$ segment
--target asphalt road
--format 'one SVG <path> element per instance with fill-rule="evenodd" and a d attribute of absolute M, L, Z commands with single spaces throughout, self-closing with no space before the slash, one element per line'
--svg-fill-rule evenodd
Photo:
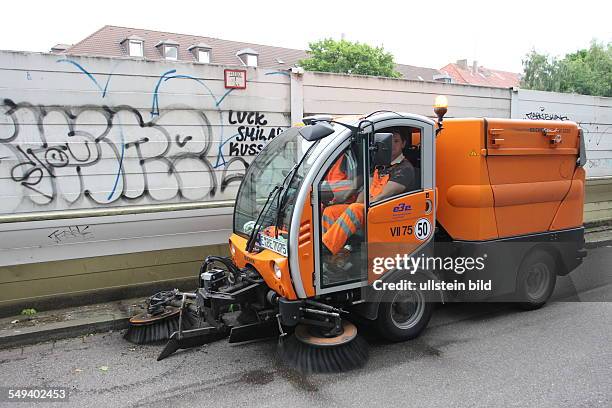
<path fill-rule="evenodd" d="M 70 402 L 53 405 L 61 407 L 252 407 L 412 407 L 612 407 L 612 246 L 591 250 L 584 264 L 569 277 L 559 279 L 553 301 L 539 311 L 521 312 L 508 305 L 492 304 L 448 304 L 439 308 L 425 333 L 417 340 L 391 345 L 374 337 L 370 338 L 370 360 L 364 369 L 337 375 L 303 375 L 287 369 L 277 362 L 275 355 L 276 343 L 272 340 L 233 345 L 221 342 L 178 353 L 161 362 L 155 361 L 161 346 L 135 346 L 124 341 L 119 333 L 107 333 L 0 351 L 0 386 L 62 386 L 71 388 Z M 1 406 L 41 406 L 45 404 L 5 403 Z"/>

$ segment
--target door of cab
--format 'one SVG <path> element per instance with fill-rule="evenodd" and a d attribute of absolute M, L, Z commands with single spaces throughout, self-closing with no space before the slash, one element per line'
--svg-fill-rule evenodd
<path fill-rule="evenodd" d="M 313 185 L 313 189 L 316 205 L 313 210 L 318 237 L 318 246 L 315 258 L 315 294 L 329 293 L 361 286 L 367 280 L 366 261 L 365 206 L 363 201 L 364 169 L 363 153 L 366 148 L 366 140 L 357 141 L 345 140 L 330 156 Z"/>
<path fill-rule="evenodd" d="M 431 189 L 420 191 L 415 191 L 379 204 L 373 204 L 368 210 L 368 282 L 371 283 L 382 276 L 389 269 L 389 264 L 385 264 L 385 259 L 391 259 L 396 260 L 398 255 L 402 259 L 413 254 L 432 238 L 435 222 L 433 208 L 435 197 L 435 191 Z"/>
<path fill-rule="evenodd" d="M 432 239 L 435 225 L 435 217 L 434 156 L 434 145 L 433 126 L 429 123 L 414 121 L 400 123 L 390 128 L 395 132 L 399 131 L 410 144 L 404 150 L 403 159 L 387 170 L 393 180 L 394 167 L 402 166 L 409 174 L 412 170 L 416 181 L 407 188 L 393 196 L 378 200 L 370 196 L 367 212 L 367 262 L 368 280 L 370 284 L 396 265 L 398 257 L 404 260 L 404 255 L 411 256 Z M 369 174 L 373 175 L 376 164 L 370 159 L 368 165 Z M 378 132 L 389 132 L 389 127 L 376 130 Z M 372 181 L 367 187 L 372 193 Z"/>
<path fill-rule="evenodd" d="M 391 128 L 400 130 L 406 137 L 411 148 L 407 145 L 404 159 L 414 168 L 414 183 L 408 183 L 407 189 L 380 201 L 370 199 L 370 189 L 375 163 L 371 163 L 369 151 L 370 141 L 364 138 L 359 142 L 346 142 L 339 146 L 326 162 L 313 185 L 313 213 L 318 236 L 315 260 L 315 291 L 316 295 L 365 286 L 381 276 L 374 272 L 374 259 L 406 254 L 410 255 L 432 239 L 435 223 L 434 152 L 433 123 L 414 119 L 400 118 L 374 123 L 374 132 L 388 132 Z"/>

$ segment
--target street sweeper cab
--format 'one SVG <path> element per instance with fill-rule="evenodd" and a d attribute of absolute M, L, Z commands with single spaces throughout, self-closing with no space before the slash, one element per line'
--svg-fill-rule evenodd
<path fill-rule="evenodd" d="M 434 122 L 422 116 L 381 113 L 367 118 L 341 122 L 319 117 L 305 119 L 306 126 L 291 128 L 275 138 L 250 166 L 238 193 L 234 215 L 234 231 L 229 241 L 233 263 L 240 268 L 254 268 L 272 291 L 283 300 L 305 299 L 368 286 L 367 247 L 377 243 L 386 244 L 396 242 L 415 250 L 433 237 L 435 191 L 434 186 Z M 401 219 L 407 220 L 409 216 L 421 220 L 413 234 L 394 229 Z M 428 165 L 421 168 L 422 155 Z"/>
<path fill-rule="evenodd" d="M 207 256 L 198 274 L 198 288 L 189 294 L 175 291 L 158 294 L 146 314 L 131 320 L 132 333 L 171 318 L 178 318 L 178 330 L 169 329 L 170 340 L 160 359 L 180 349 L 228 336 L 231 343 L 280 334 L 282 358 L 295 367 L 312 371 L 338 371 L 363 365 L 368 349 L 358 335 L 354 320 L 371 320 L 385 338 L 396 341 L 414 338 L 426 327 L 436 302 L 454 300 L 511 299 L 526 308 L 539 308 L 550 298 L 557 276 L 571 272 L 585 255 L 582 222 L 584 186 L 584 148 L 580 130 L 575 123 L 474 119 L 443 119 L 446 109 L 445 99 L 436 100 L 437 122 L 421 115 L 382 111 L 359 117 L 313 116 L 273 138 L 249 166 L 236 197 L 229 257 Z M 468 282 L 480 285 L 473 290 L 461 290 Z M 437 267 L 429 267 L 426 261 L 432 257 Z M 448 259 L 454 267 L 446 268 Z"/>

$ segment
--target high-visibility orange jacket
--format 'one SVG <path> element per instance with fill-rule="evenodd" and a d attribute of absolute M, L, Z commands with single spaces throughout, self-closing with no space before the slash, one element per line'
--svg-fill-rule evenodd
<path fill-rule="evenodd" d="M 361 201 L 350 204 L 342 204 L 330 205 L 323 210 L 322 219 L 322 224 L 323 230 L 322 241 L 332 254 L 337 254 L 344 246 L 349 237 L 361 229 L 364 222 L 364 205 Z M 407 188 L 410 183 L 410 175 L 406 175 L 405 169 L 407 165 L 414 173 L 414 169 L 405 160 L 401 162 L 385 168 L 376 168 L 373 175 L 370 185 L 370 199 L 373 199 L 381 194 L 391 178 L 391 173 L 395 172 L 395 180 L 398 180 L 401 184 L 405 183 Z M 400 175 L 403 170 L 405 172 Z"/>
<path fill-rule="evenodd" d="M 326 175 L 325 180 L 329 183 L 331 190 L 335 193 L 347 190 L 351 188 L 352 182 L 346 172 L 346 158 L 343 154 L 343 156 L 337 160 L 332 166 Z"/>

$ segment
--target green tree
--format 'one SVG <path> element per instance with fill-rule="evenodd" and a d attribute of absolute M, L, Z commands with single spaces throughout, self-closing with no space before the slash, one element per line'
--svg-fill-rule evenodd
<path fill-rule="evenodd" d="M 552 58 L 547 55 L 538 53 L 534 50 L 529 53 L 523 61 L 524 75 L 521 85 L 528 89 L 612 97 L 612 43 L 605 45 L 593 41 L 588 49 L 583 49 L 567 55 L 561 59 Z"/>
<path fill-rule="evenodd" d="M 402 77 L 400 73 L 394 70 L 395 65 L 393 55 L 387 52 L 381 47 L 373 47 L 369 45 L 357 42 L 354 43 L 343 39 L 339 41 L 331 39 L 325 39 L 309 44 L 310 49 L 309 51 L 310 57 L 299 62 L 300 66 L 309 71 L 329 72 L 379 76 L 397 78 Z"/>
<path fill-rule="evenodd" d="M 523 66 L 523 77 L 521 82 L 521 86 L 530 89 L 552 91 L 558 91 L 558 83 L 555 83 L 556 79 L 557 63 L 556 59 L 552 58 L 545 54 L 539 54 L 533 49 L 522 62 Z"/>

